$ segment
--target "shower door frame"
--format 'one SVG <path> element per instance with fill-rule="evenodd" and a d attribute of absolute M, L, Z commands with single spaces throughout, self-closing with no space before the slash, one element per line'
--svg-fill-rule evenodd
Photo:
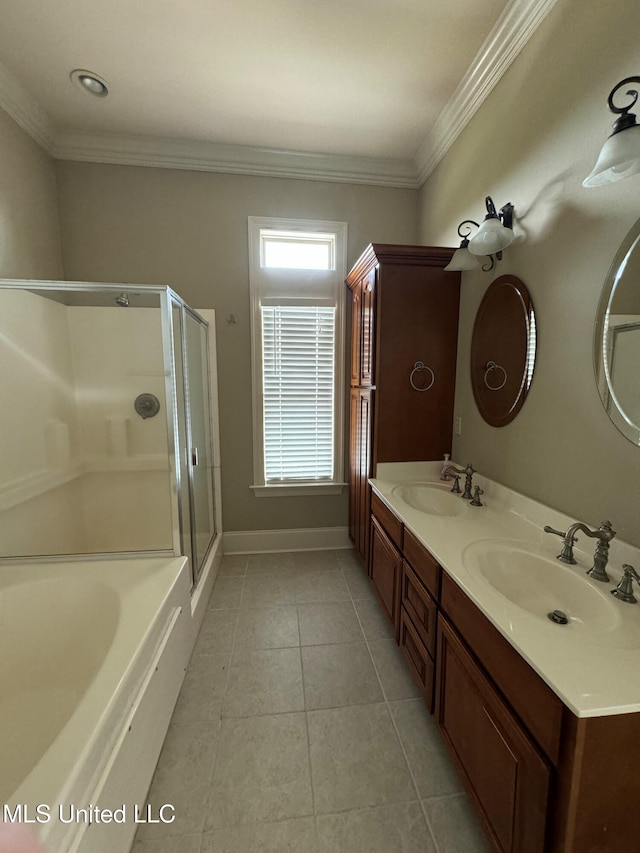
<path fill-rule="evenodd" d="M 209 323 L 170 288 L 166 288 L 167 307 L 162 313 L 163 321 L 167 322 L 167 334 L 163 333 L 163 339 L 170 349 L 169 355 L 171 370 L 167 371 L 167 379 L 171 381 L 171 391 L 174 402 L 173 408 L 174 422 L 171 429 L 172 441 L 171 455 L 173 462 L 171 469 L 176 482 L 172 484 L 172 492 L 176 502 L 174 532 L 178 540 L 178 553 L 187 554 L 191 560 L 192 592 L 196 587 L 207 558 L 217 534 L 215 481 L 213 476 L 214 464 L 214 427 L 211 405 L 211 371 Z M 211 509 L 212 532 L 202 555 L 202 561 L 198 561 L 199 551 L 196 539 L 196 524 L 194 513 L 196 502 L 194 484 L 194 465 L 191 455 L 194 446 L 192 438 L 191 393 L 188 363 L 186 321 L 187 314 L 206 330 L 206 351 L 203 355 L 206 369 L 207 403 L 205 415 L 208 423 L 209 445 L 208 452 L 212 461 L 211 468 Z M 183 384 L 185 417 L 185 457 L 183 461 L 180 440 L 178 396 L 177 384 L 179 370 Z M 189 550 L 185 546 L 186 528 L 182 486 L 183 462 L 188 481 L 189 509 Z M 175 350 L 173 306 L 180 307 L 180 338 L 181 350 L 179 361 Z"/>

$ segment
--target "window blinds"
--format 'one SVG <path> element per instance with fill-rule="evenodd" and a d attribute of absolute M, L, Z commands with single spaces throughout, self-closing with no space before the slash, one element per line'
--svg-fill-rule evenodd
<path fill-rule="evenodd" d="M 336 307 L 316 306 L 271 305 L 262 307 L 263 404 L 265 483 L 331 480 L 334 472 L 334 365 Z"/>

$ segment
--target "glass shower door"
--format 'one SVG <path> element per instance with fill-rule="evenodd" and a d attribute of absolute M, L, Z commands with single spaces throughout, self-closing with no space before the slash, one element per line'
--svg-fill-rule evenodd
<path fill-rule="evenodd" d="M 197 583 L 209 547 L 216 533 L 215 521 L 211 420 L 210 415 L 210 397 L 208 337 L 206 323 L 184 308 L 184 337 L 185 371 L 187 390 L 187 406 L 189 433 L 189 450 L 188 454 L 191 490 L 191 516 L 194 584 Z"/>
<path fill-rule="evenodd" d="M 176 415 L 177 441 L 178 446 L 176 451 L 177 459 L 178 495 L 181 553 L 187 556 L 193 568 L 194 562 L 191 527 L 190 455 L 186 400 L 187 396 L 183 353 L 182 304 L 172 298 L 171 303 L 175 385 L 177 409 Z"/>

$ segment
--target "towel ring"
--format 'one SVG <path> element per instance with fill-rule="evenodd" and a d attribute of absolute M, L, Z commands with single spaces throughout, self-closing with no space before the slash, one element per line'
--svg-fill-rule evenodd
<path fill-rule="evenodd" d="M 507 373 L 504 368 L 493 361 L 489 361 L 486 366 L 486 370 L 484 376 L 484 383 L 489 390 L 496 391 L 502 389 L 506 383 L 507 379 Z M 502 371 L 503 377 L 501 384 L 497 385 L 491 385 L 488 381 L 488 375 L 495 370 Z"/>
<path fill-rule="evenodd" d="M 417 361 L 414 366 L 410 374 L 410 383 L 411 387 L 420 392 L 427 391 L 432 387 L 435 381 L 435 376 L 433 370 L 420 361 Z M 416 386 L 413 379 L 415 373 L 424 370 L 428 371 L 431 375 L 431 382 L 425 387 L 420 388 Z"/>

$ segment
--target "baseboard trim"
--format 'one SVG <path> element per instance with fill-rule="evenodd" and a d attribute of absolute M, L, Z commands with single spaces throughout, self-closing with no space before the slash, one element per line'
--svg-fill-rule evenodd
<path fill-rule="evenodd" d="M 225 554 L 240 554 L 274 552 L 323 550 L 338 550 L 351 548 L 352 544 L 348 535 L 348 528 L 344 527 L 327 528 L 295 529 L 242 531 L 225 531 L 223 535 L 223 550 Z"/>

